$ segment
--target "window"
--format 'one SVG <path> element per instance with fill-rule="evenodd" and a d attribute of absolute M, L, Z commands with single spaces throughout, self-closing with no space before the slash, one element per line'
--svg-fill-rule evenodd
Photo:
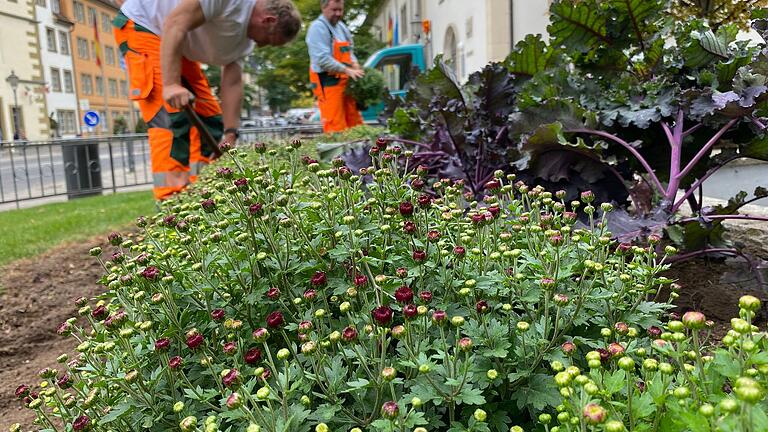
<path fill-rule="evenodd" d="M 50 28 L 46 28 L 46 33 L 47 45 L 48 51 L 53 52 L 57 52 L 56 37 L 56 33 L 54 29 Z"/>
<path fill-rule="evenodd" d="M 78 23 L 85 23 L 85 12 L 84 5 L 78 1 L 74 1 L 73 6 L 75 18 Z"/>
<path fill-rule="evenodd" d="M 68 70 L 64 70 L 63 72 L 63 76 L 64 92 L 67 93 L 73 93 L 74 91 L 73 83 L 72 72 Z"/>
<path fill-rule="evenodd" d="M 105 49 L 105 60 L 107 65 L 115 65 L 115 52 L 113 47 L 106 44 Z"/>
<path fill-rule="evenodd" d="M 411 55 L 396 55 L 383 58 L 376 66 L 376 68 L 381 70 L 384 75 L 385 81 L 385 85 L 389 91 L 398 91 L 403 90 L 409 78 L 408 74 L 410 73 L 411 67 Z"/>
<path fill-rule="evenodd" d="M 36 0 L 35 3 L 38 6 L 45 7 L 46 5 L 46 1 L 44 0 Z"/>
<path fill-rule="evenodd" d="M 101 96 L 105 95 L 104 94 L 104 85 L 103 78 L 99 76 L 97 76 L 96 78 L 95 76 L 96 90 L 96 95 Z"/>
<path fill-rule="evenodd" d="M 407 11 L 406 6 L 404 3 L 400 11 L 400 31 L 401 33 L 400 37 L 401 41 L 405 41 L 408 35 L 408 30 L 410 23 L 407 16 Z"/>
<path fill-rule="evenodd" d="M 92 76 L 89 74 L 81 74 L 81 90 L 84 95 L 92 95 L 93 93 L 93 85 Z"/>
<path fill-rule="evenodd" d="M 75 111 L 71 110 L 57 110 L 58 132 L 61 134 L 76 134 L 76 116 Z"/>
<path fill-rule="evenodd" d="M 77 45 L 78 57 L 82 59 L 88 60 L 90 58 L 89 53 L 88 47 L 88 43 L 86 39 L 78 36 L 77 41 Z"/>
<path fill-rule="evenodd" d="M 128 93 L 127 82 L 126 80 L 120 80 L 120 95 L 123 97 L 128 97 Z"/>
<path fill-rule="evenodd" d="M 88 24 L 93 26 L 95 22 L 96 24 L 97 18 L 97 13 L 95 9 L 91 7 L 88 7 Z"/>
<path fill-rule="evenodd" d="M 51 0 L 50 3 L 51 7 L 51 11 L 56 14 L 60 14 L 61 12 L 61 5 L 60 0 Z"/>
<path fill-rule="evenodd" d="M 111 20 L 109 15 L 105 13 L 101 13 L 101 25 L 102 31 L 106 32 L 110 32 L 111 30 Z"/>
<path fill-rule="evenodd" d="M 51 80 L 51 91 L 57 93 L 62 91 L 61 79 L 60 70 L 57 68 L 50 68 Z"/>
<path fill-rule="evenodd" d="M 101 131 L 106 132 L 110 131 L 109 130 L 109 124 L 108 120 L 107 113 L 106 111 L 99 111 L 99 115 L 101 120 L 100 124 L 101 126 Z"/>
<path fill-rule="evenodd" d="M 455 75 L 458 75 L 457 64 L 458 66 L 457 55 L 457 43 L 455 33 L 452 27 L 448 27 L 444 41 L 444 57 L 445 61 L 449 66 Z"/>
<path fill-rule="evenodd" d="M 95 62 L 98 58 L 98 54 L 96 49 L 96 45 L 95 41 L 91 41 L 90 43 L 91 47 L 91 53 L 94 60 Z"/>
<path fill-rule="evenodd" d="M 118 97 L 117 86 L 117 80 L 115 79 L 110 78 L 108 81 L 109 89 L 109 96 L 114 98 Z"/>
<path fill-rule="evenodd" d="M 466 36 L 468 39 L 472 37 L 473 33 L 473 19 L 474 18 L 470 17 L 466 19 Z"/>
<path fill-rule="evenodd" d="M 67 32 L 63 31 L 59 31 L 59 43 L 60 53 L 64 55 L 69 55 L 70 53 L 69 42 L 69 38 Z"/>

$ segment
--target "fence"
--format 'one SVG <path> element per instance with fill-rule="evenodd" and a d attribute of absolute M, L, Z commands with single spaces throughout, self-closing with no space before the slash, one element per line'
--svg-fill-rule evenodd
<path fill-rule="evenodd" d="M 106 191 L 116 192 L 123 189 L 152 185 L 149 147 L 146 134 L 132 134 L 130 135 L 100 136 L 84 138 L 57 139 L 46 141 L 0 142 L 0 209 L 14 206 L 18 208 L 22 202 L 65 196 L 69 199 L 91 195 L 98 195 Z M 250 128 L 241 130 L 241 143 L 289 138 L 296 135 L 307 136 L 321 133 L 320 126 L 296 126 L 294 127 Z"/>

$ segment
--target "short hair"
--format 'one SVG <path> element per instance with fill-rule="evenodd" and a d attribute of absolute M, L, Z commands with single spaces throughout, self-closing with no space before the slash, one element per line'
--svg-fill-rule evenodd
<path fill-rule="evenodd" d="M 277 27 L 283 39 L 287 42 L 293 40 L 296 36 L 301 28 L 302 24 L 302 19 L 300 14 L 291 0 L 267 0 L 265 7 L 266 11 L 277 18 Z"/>
<path fill-rule="evenodd" d="M 344 1 L 342 0 L 320 0 L 320 2 L 321 8 L 325 8 L 331 1 L 337 2 L 338 1 Z"/>

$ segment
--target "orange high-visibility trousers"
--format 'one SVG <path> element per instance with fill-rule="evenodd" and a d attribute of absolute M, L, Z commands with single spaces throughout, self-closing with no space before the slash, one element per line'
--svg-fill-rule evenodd
<path fill-rule="evenodd" d="M 160 38 L 149 30 L 138 25 L 120 13 L 114 20 L 114 33 L 127 67 L 129 76 L 129 98 L 138 102 L 142 116 L 148 127 L 154 197 L 160 201 L 182 190 L 190 183 L 195 181 L 201 169 L 213 159 L 212 149 L 201 148 L 199 133 L 185 114 L 164 103 L 162 96 L 162 84 L 160 60 Z M 199 63 L 182 58 L 182 84 L 195 95 L 194 109 L 217 141 L 223 136 L 223 124 L 220 106 L 214 96 Z"/>
<path fill-rule="evenodd" d="M 324 133 L 340 132 L 364 123 L 354 99 L 344 94 L 349 78 L 346 74 L 315 73 L 310 66 L 310 81 L 313 94 L 317 97 Z M 333 43 L 333 58 L 349 67 L 352 63 L 351 44 L 346 41 L 341 41 L 334 38 Z"/>

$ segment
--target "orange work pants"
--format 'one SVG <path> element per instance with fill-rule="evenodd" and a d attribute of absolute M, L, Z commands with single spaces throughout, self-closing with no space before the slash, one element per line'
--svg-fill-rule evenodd
<path fill-rule="evenodd" d="M 114 21 L 114 34 L 126 64 L 130 80 L 129 91 L 130 99 L 138 102 L 142 116 L 148 127 L 154 195 L 157 200 L 165 199 L 182 190 L 190 183 L 195 181 L 201 169 L 213 159 L 212 149 L 201 148 L 199 133 L 185 114 L 164 103 L 162 96 L 162 82 L 160 60 L 160 37 L 138 25 L 120 13 Z M 199 63 L 182 58 L 182 84 L 195 95 L 194 109 L 217 141 L 223 136 L 223 125 L 221 109 L 212 92 Z"/>

